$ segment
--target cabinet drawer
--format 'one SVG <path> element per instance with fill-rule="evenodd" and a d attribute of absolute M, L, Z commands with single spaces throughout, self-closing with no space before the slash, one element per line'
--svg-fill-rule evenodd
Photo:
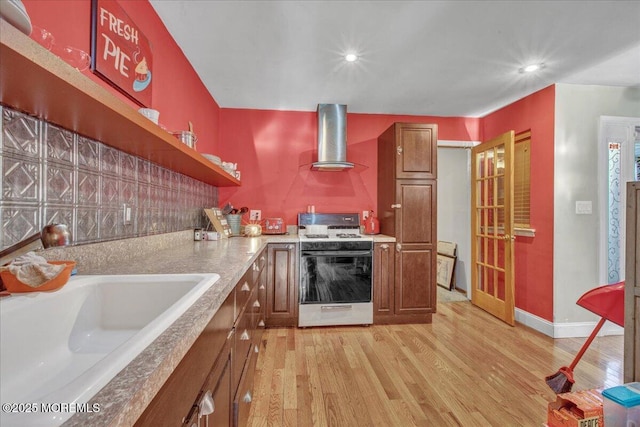
<path fill-rule="evenodd" d="M 264 329 L 266 325 L 266 316 L 267 294 L 267 285 L 266 287 L 267 280 L 267 276 L 266 272 L 262 274 L 258 283 L 258 290 L 257 288 L 258 295 L 257 299 L 260 305 L 260 308 L 258 312 L 257 324 L 256 327 L 260 329 Z"/>
<path fill-rule="evenodd" d="M 254 262 L 251 267 L 253 280 L 254 283 L 258 282 L 260 276 L 266 267 L 266 251 L 262 251 Z"/>
<path fill-rule="evenodd" d="M 249 354 L 234 400 L 233 404 L 234 426 L 245 426 L 247 423 L 253 398 L 254 373 L 258 354 L 252 351 Z"/>
<path fill-rule="evenodd" d="M 235 292 L 235 308 L 236 318 L 242 313 L 252 292 L 254 287 L 254 283 L 252 279 L 252 273 L 251 268 L 243 277 L 240 282 L 236 285 Z"/>
<path fill-rule="evenodd" d="M 254 338 L 255 330 L 253 327 L 254 322 L 252 313 L 246 309 L 241 314 L 236 324 L 234 336 L 233 367 L 234 375 L 233 377 L 235 381 L 240 377 L 247 355 L 251 347 Z"/>

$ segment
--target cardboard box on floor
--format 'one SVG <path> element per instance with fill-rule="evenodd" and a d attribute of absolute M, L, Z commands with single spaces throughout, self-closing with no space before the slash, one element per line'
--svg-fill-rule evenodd
<path fill-rule="evenodd" d="M 548 403 L 548 410 L 547 423 L 548 427 L 604 427 L 603 416 L 603 401 L 601 393 L 602 389 L 593 389 L 580 391 L 558 394 L 555 402 Z"/>

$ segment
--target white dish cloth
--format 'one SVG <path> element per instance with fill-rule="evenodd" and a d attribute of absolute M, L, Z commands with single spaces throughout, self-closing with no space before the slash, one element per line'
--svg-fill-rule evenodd
<path fill-rule="evenodd" d="M 28 252 L 12 261 L 9 265 L 1 268 L 3 270 L 7 270 L 16 276 L 18 280 L 24 284 L 34 288 L 38 288 L 48 281 L 53 279 L 59 275 L 65 267 L 65 265 L 59 265 L 49 264 L 46 259 L 32 252 Z"/>

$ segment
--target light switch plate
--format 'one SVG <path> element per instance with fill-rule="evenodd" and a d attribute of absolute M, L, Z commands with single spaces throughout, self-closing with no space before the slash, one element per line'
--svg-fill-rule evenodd
<path fill-rule="evenodd" d="M 261 210 L 250 210 L 250 220 L 255 220 L 257 221 L 261 220 Z"/>
<path fill-rule="evenodd" d="M 131 223 L 131 205 L 130 207 L 127 203 L 123 204 L 123 224 L 126 225 L 130 225 Z"/>
<path fill-rule="evenodd" d="M 592 201 L 576 201 L 576 205 L 575 210 L 576 210 L 576 214 L 592 214 Z"/>

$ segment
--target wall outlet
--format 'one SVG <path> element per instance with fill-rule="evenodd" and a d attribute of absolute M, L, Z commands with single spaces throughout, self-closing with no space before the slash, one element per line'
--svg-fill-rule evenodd
<path fill-rule="evenodd" d="M 250 220 L 260 221 L 261 219 L 261 210 L 250 210 Z"/>
<path fill-rule="evenodd" d="M 362 212 L 362 221 L 366 220 L 369 216 L 369 211 L 367 210 L 363 211 Z"/>

